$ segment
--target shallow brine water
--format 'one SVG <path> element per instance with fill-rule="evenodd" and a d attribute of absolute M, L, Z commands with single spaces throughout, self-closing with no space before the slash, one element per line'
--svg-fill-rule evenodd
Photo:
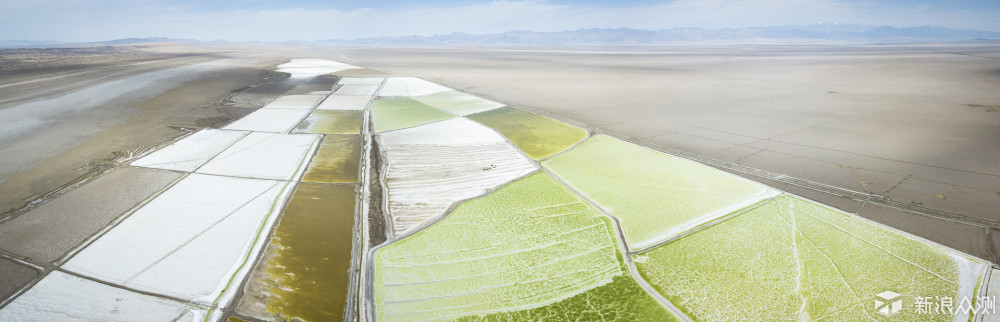
<path fill-rule="evenodd" d="M 267 280 L 250 281 L 263 284 L 261 289 L 267 293 L 266 307 L 269 314 L 290 320 L 321 321 L 340 320 L 344 313 L 348 289 L 353 237 L 353 223 L 355 212 L 355 185 L 332 185 L 303 183 L 298 186 L 274 232 L 271 243 L 266 252 L 267 260 L 263 265 Z"/>
<path fill-rule="evenodd" d="M 297 126 L 294 132 L 299 133 L 338 134 L 356 134 L 360 133 L 363 116 L 363 112 L 359 110 L 316 110 Z"/>
<path fill-rule="evenodd" d="M 351 135 L 327 135 L 324 138 L 316 155 L 310 164 L 302 180 L 305 182 L 322 183 L 353 183 L 358 181 L 358 173 L 360 153 L 360 137 Z"/>
<path fill-rule="evenodd" d="M 505 107 L 471 115 L 469 118 L 495 129 L 505 136 L 532 158 L 539 159 L 547 157 L 563 151 L 569 148 L 587 137 L 587 131 L 583 129 L 566 124 L 547 117 L 509 107 Z"/>

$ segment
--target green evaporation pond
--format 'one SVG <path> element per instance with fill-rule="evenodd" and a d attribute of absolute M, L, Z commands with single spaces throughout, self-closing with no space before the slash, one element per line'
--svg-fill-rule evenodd
<path fill-rule="evenodd" d="M 353 183 L 358 181 L 358 176 L 361 145 L 360 137 L 356 135 L 325 135 L 318 151 L 309 165 L 302 179 L 303 182 L 324 183 Z"/>
<path fill-rule="evenodd" d="M 884 318 L 875 309 L 875 296 L 886 291 L 899 292 L 904 308 L 893 317 L 893 321 L 954 320 L 950 314 L 920 314 L 914 307 L 915 297 L 954 297 L 956 306 L 959 302 L 959 261 L 940 248 L 879 227 L 799 198 L 784 196 L 728 220 L 633 257 L 641 275 L 659 292 L 695 320 L 752 320 L 756 321 L 805 320 L 855 321 Z"/>
<path fill-rule="evenodd" d="M 359 134 L 361 129 L 363 117 L 363 111 L 355 110 L 314 110 L 308 117 L 299 124 L 293 132 L 298 133 L 337 134 Z"/>
<path fill-rule="evenodd" d="M 476 96 L 457 91 L 452 90 L 414 97 L 414 99 L 431 106 L 456 115 L 466 115 L 494 109 L 504 106 L 503 104 L 480 98 Z"/>
<path fill-rule="evenodd" d="M 647 293 L 636 282 L 626 275 L 614 277 L 612 282 L 555 303 L 537 308 L 497 313 L 483 316 L 467 316 L 458 320 L 466 321 L 564 321 L 568 320 L 585 321 L 681 321 Z"/>
<path fill-rule="evenodd" d="M 472 119 L 497 130 L 510 140 L 529 156 L 535 159 L 541 159 L 563 151 L 587 137 L 587 131 L 543 116 L 509 107 L 505 107 L 467 116 Z"/>
<path fill-rule="evenodd" d="M 388 131 L 415 126 L 435 121 L 447 119 L 454 116 L 408 97 L 395 97 L 376 100 L 372 103 L 371 107 L 373 114 L 375 130 L 379 132 Z"/>
<path fill-rule="evenodd" d="M 569 151 L 546 160 L 542 164 L 583 194 L 620 219 L 625 236 L 633 251 L 647 247 L 700 224 L 744 207 L 770 195 L 774 192 L 759 184 L 692 161 L 668 155 L 602 135 L 596 135 Z"/>
<path fill-rule="evenodd" d="M 596 314 L 609 317 L 627 317 L 634 313 L 664 319 L 672 315 L 649 294 L 645 293 L 629 275 L 617 248 L 611 222 L 544 173 L 539 172 L 504 186 L 484 197 L 463 203 L 444 219 L 425 229 L 376 251 L 373 256 L 375 302 L 378 320 L 487 319 L 504 319 L 531 316 L 530 319 L 587 317 Z"/>
<path fill-rule="evenodd" d="M 302 183 L 297 188 L 282 216 L 266 252 L 265 272 L 270 279 L 263 282 L 268 295 L 266 306 L 269 313 L 286 320 L 323 321 L 342 320 L 349 286 L 349 270 L 352 257 L 353 233 L 353 224 L 355 212 L 355 185 L 330 185 Z"/>

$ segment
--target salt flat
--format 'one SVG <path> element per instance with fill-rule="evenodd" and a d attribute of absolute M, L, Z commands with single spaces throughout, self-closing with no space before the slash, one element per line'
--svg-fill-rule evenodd
<path fill-rule="evenodd" d="M 104 175 L 85 185 L 13 219 L 0 224 L 0 244 L 6 250 L 27 258 L 45 263 L 54 263 L 89 238 L 99 232 L 129 210 L 181 177 L 180 173 L 144 168 L 121 168 Z"/>
<path fill-rule="evenodd" d="M 85 178 L 89 178 L 109 169 L 105 160 L 119 153 L 140 150 L 167 141 L 185 133 L 177 127 L 199 127 L 238 118 L 251 111 L 237 107 L 224 106 L 220 103 L 235 91 L 261 81 L 260 68 L 279 61 L 264 57 L 249 57 L 236 53 L 229 55 L 185 55 L 185 50 L 205 53 L 204 49 L 181 45 L 150 46 L 143 50 L 171 52 L 176 58 L 137 61 L 121 64 L 84 65 L 68 70 L 43 68 L 30 76 L 11 74 L 0 75 L 0 118 L 4 119 L 0 133 L 5 133 L 0 140 L 0 201 L 0 218 L 19 213 L 19 209 L 55 190 Z M 72 62 L 75 57 L 67 56 L 64 61 Z"/>

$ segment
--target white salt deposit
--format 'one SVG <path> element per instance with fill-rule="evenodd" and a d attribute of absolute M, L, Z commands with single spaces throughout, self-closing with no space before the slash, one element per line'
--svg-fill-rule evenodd
<path fill-rule="evenodd" d="M 310 77 L 328 74 L 349 69 L 355 69 L 360 67 L 352 65 L 320 59 L 293 59 L 288 63 L 278 65 L 277 71 L 291 74 L 292 77 Z"/>
<path fill-rule="evenodd" d="M 384 79 L 380 77 L 345 77 L 338 80 L 337 84 L 345 85 L 349 84 L 360 85 L 380 85 Z"/>
<path fill-rule="evenodd" d="M 182 171 L 188 172 L 193 171 L 221 152 L 249 132 L 243 131 L 237 131 L 206 129 L 195 133 L 142 158 L 131 163 L 134 166 Z"/>
<path fill-rule="evenodd" d="M 241 130 L 284 133 L 288 131 L 295 126 L 310 113 L 310 110 L 269 109 L 260 109 L 248 115 L 247 115 L 223 128 L 229 130 Z"/>
<path fill-rule="evenodd" d="M 320 135 L 310 134 L 284 134 L 253 132 L 237 142 L 204 165 L 196 172 L 201 173 L 252 178 L 283 180 L 292 180 L 302 174 L 302 169 L 317 145 Z"/>
<path fill-rule="evenodd" d="M 263 225 L 265 233 L 275 219 L 278 209 L 292 189 L 282 189 L 287 182 L 192 174 L 143 207 L 78 254 L 62 267 L 68 270 L 109 282 L 133 288 L 192 301 L 201 305 L 210 306 L 220 294 L 226 300 L 236 291 L 236 287 L 230 287 L 222 294 L 231 277 L 245 275 L 252 265 L 241 265 L 248 256 L 251 264 L 264 239 L 254 240 Z"/>
<path fill-rule="evenodd" d="M 303 109 L 307 110 L 311 109 L 321 102 L 325 96 L 323 95 L 287 95 L 279 97 L 279 98 L 263 107 L 265 109 Z"/>
<path fill-rule="evenodd" d="M 371 100 L 373 96 L 359 96 L 337 95 L 331 95 L 318 106 L 317 109 L 322 110 L 364 110 Z"/>
<path fill-rule="evenodd" d="M 398 235 L 430 219 L 442 215 L 454 202 L 478 196 L 502 184 L 532 172 L 537 168 L 496 132 L 476 122 L 463 118 L 453 119 L 386 133 L 379 135 L 380 143 L 385 155 L 389 211 L 394 232 Z"/>
<path fill-rule="evenodd" d="M 452 89 L 438 84 L 421 79 L 412 77 L 392 77 L 387 80 L 379 93 L 379 96 L 416 96 L 425 95 L 452 90 Z"/>
<path fill-rule="evenodd" d="M 374 96 L 379 87 L 379 85 L 357 85 L 349 84 L 347 85 L 340 85 L 333 93 L 333 95 L 341 95 L 364 96 L 369 96 L 367 97 Z"/>
<path fill-rule="evenodd" d="M 117 288 L 57 271 L 53 271 L 22 295 L 0 310 L 0 321 L 172 321 L 185 315 L 190 319 L 183 319 L 190 322 L 196 317 L 204 317 L 204 311 L 191 308 L 184 304 L 151 296 L 144 295 Z"/>

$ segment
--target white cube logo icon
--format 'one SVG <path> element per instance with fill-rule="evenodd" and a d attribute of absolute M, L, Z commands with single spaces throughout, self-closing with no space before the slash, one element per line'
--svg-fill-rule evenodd
<path fill-rule="evenodd" d="M 876 295 L 875 302 L 875 309 L 881 314 L 887 317 L 894 315 L 902 309 L 902 299 L 898 298 L 900 294 L 892 291 L 886 291 Z"/>

